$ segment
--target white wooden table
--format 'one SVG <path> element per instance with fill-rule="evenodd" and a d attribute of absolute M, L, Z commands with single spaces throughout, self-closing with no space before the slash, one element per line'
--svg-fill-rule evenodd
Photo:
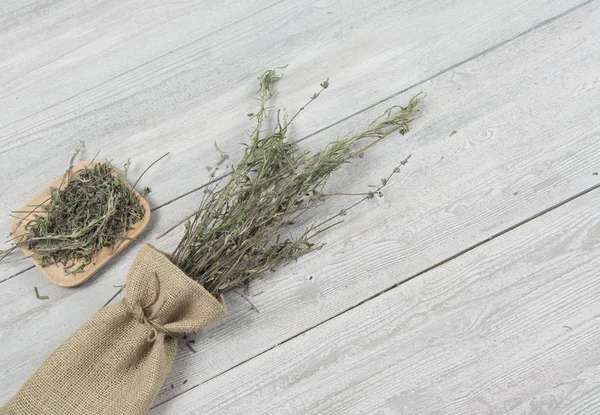
<path fill-rule="evenodd" d="M 261 413 L 477 414 L 531 413 L 600 414 L 600 63 L 600 0 L 463 0 L 299 1 L 19 0 L 0 1 L 0 229 L 7 229 L 10 210 L 17 208 L 63 171 L 79 139 L 86 140 L 85 159 L 98 152 L 120 166 L 131 156 L 133 177 L 165 151 L 172 155 L 144 177 L 142 184 L 152 187 L 153 220 L 143 240 L 167 251 L 175 247 L 178 231 L 156 242 L 154 237 L 194 210 L 210 177 L 205 167 L 218 161 L 214 141 L 236 161 L 251 124 L 245 115 L 255 109 L 255 78 L 266 68 L 289 64 L 279 88 L 279 102 L 294 111 L 329 77 L 332 86 L 298 120 L 291 134 L 309 148 L 317 148 L 337 136 L 361 127 L 391 105 L 405 103 L 414 92 L 425 91 L 426 103 L 410 134 L 387 141 L 354 166 L 340 170 L 329 186 L 340 191 L 359 191 L 385 175 L 395 163 L 412 153 L 412 160 L 381 197 L 352 210 L 346 223 L 323 236 L 327 246 L 252 286 L 249 298 L 260 312 L 234 293 L 227 296 L 228 316 L 195 337 L 195 354 L 182 345 L 176 363 L 150 414 Z M 93 279 L 77 289 L 55 288 L 26 259 L 0 264 L 0 403 L 5 402 L 54 348 L 104 304 L 123 280 L 141 241 L 134 244 Z M 348 204 L 351 198 L 338 198 L 317 213 L 324 217 Z M 34 286 L 50 300 L 36 300 Z"/>

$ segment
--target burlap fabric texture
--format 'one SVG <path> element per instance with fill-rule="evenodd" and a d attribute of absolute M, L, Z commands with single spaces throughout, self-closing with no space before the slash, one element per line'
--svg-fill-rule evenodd
<path fill-rule="evenodd" d="M 108 414 L 113 415 L 146 414 L 172 366 L 177 350 L 177 336 L 206 327 L 224 315 L 225 308 L 223 304 L 169 261 L 168 257 L 150 245 L 144 245 L 136 257 L 127 277 L 125 299 L 117 304 L 105 307 L 99 311 L 53 352 L 7 404 L 0 409 L 2 415 L 87 415 Z"/>

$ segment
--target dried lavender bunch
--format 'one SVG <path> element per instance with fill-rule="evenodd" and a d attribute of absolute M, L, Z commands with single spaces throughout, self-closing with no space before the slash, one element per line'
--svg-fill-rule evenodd
<path fill-rule="evenodd" d="M 24 228 L 25 232 L 14 244 L 10 251 L 23 246 L 41 257 L 41 261 L 44 266 L 52 264 L 63 264 L 67 273 L 80 273 L 91 261 L 94 254 L 104 247 L 112 246 L 116 248 L 123 239 L 123 235 L 144 216 L 145 212 L 138 196 L 115 173 L 109 162 L 105 162 L 86 167 L 74 173 L 70 173 L 77 150 L 71 160 L 70 166 L 64 176 L 60 188 L 52 190 L 51 195 L 47 202 L 35 209 Z M 79 264 L 77 268 L 73 269 L 75 264 Z"/>
<path fill-rule="evenodd" d="M 245 285 L 278 266 L 293 260 L 317 247 L 313 237 L 332 226 L 331 220 L 308 226 L 299 236 L 283 235 L 283 228 L 317 203 L 328 198 L 320 190 L 330 175 L 343 164 L 363 155 L 366 150 L 396 131 L 405 135 L 421 101 L 419 96 L 413 97 L 406 107 L 394 106 L 387 110 L 364 131 L 334 140 L 317 154 L 301 150 L 296 143 L 288 140 L 287 135 L 289 126 L 299 113 L 329 86 L 328 80 L 321 83 L 321 89 L 288 122 L 283 111 L 278 111 L 276 125 L 272 132 L 264 134 L 263 127 L 268 115 L 266 104 L 273 95 L 273 83 L 280 78 L 275 70 L 267 70 L 259 79 L 260 109 L 254 114 L 250 114 L 256 121 L 256 127 L 250 135 L 250 141 L 240 162 L 233 168 L 225 184 L 206 191 L 199 210 L 187 219 L 183 236 L 171 259 L 187 274 L 215 295 Z M 368 199 L 380 190 L 378 189 L 363 198 Z M 335 216 L 344 215 L 344 210 Z"/>

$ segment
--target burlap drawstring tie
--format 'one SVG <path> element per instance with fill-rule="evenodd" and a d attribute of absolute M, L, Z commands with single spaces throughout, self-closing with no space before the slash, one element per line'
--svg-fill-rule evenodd
<path fill-rule="evenodd" d="M 176 337 L 177 334 L 167 329 L 162 325 L 156 322 L 154 314 L 157 312 L 153 312 L 150 316 L 146 316 L 145 308 L 150 308 L 156 305 L 156 301 L 160 294 L 160 280 L 157 273 L 153 272 L 156 284 L 156 299 L 149 305 L 144 308 L 138 303 L 132 305 L 128 304 L 126 297 L 122 300 L 137 321 L 146 326 L 151 330 L 148 336 L 147 341 L 152 344 L 156 339 L 159 332 L 166 336 Z M 157 309 L 160 310 L 161 306 Z"/>
<path fill-rule="evenodd" d="M 176 334 L 168 330 L 163 326 L 154 322 L 153 320 L 153 316 L 146 316 L 144 310 L 141 306 L 136 304 L 136 305 L 130 308 L 128 305 L 129 312 L 130 311 L 138 322 L 150 328 L 152 330 L 148 335 L 147 341 L 152 344 L 156 339 L 159 333 L 166 335 L 175 337 Z"/>
<path fill-rule="evenodd" d="M 140 250 L 127 276 L 125 300 L 103 308 L 95 314 L 50 355 L 42 365 L 10 400 L 0 410 L 0 415 L 142 415 L 147 412 L 171 368 L 177 352 L 177 336 L 196 331 L 208 326 L 224 315 L 225 309 L 222 299 L 217 299 L 173 264 L 166 255 L 149 245 L 144 245 Z"/>

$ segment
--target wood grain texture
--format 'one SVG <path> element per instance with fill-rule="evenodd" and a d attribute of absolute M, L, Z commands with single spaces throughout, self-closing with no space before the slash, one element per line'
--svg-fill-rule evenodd
<path fill-rule="evenodd" d="M 595 414 L 600 412 L 600 354 L 597 349 L 600 338 L 600 191 L 596 190 L 569 203 L 361 305 L 156 408 L 149 414 L 365 414 Z"/>
<path fill-rule="evenodd" d="M 255 314 L 244 300 L 234 294 L 227 296 L 229 315 L 201 335 L 194 346 L 202 352 L 195 354 L 183 347 L 158 403 L 201 383 L 346 310 L 377 293 L 600 181 L 593 173 L 600 147 L 596 64 L 599 51 L 597 8 L 593 3 L 421 85 L 429 95 L 428 102 L 412 134 L 383 144 L 350 170 L 343 168 L 330 185 L 332 189 L 355 190 L 387 174 L 395 162 L 412 153 L 413 159 L 397 180 L 391 184 L 384 199 L 377 199 L 353 212 L 348 222 L 326 235 L 327 248 L 303 259 L 253 286 L 251 300 L 261 312 Z M 121 283 L 135 251 L 129 250 L 82 290 L 66 291 L 39 284 L 40 291 L 52 298 L 43 305 L 29 292 L 40 276 L 31 270 L 2 284 L 0 304 L 10 304 L 0 315 L 0 368 L 0 400 L 6 400 L 54 347 L 99 308 L 116 290 L 110 285 Z M 163 229 L 192 210 L 200 195 L 190 195 L 155 212 L 152 229 Z M 305 145 L 319 147 L 332 135 L 362 126 L 390 104 L 386 102 L 333 128 L 331 132 L 312 136 Z M 324 217 L 348 204 L 351 200 L 342 198 L 316 212 L 314 218 Z M 177 238 L 175 234 L 159 242 L 160 249 L 171 250 Z M 412 91 L 393 100 L 402 103 Z"/>
<path fill-rule="evenodd" d="M 206 1 L 109 0 L 105 1 L 90 0 L 60 1 L 53 0 L 26 4 L 19 1 L 17 9 L 3 2 L 0 11 L 0 83 L 3 87 L 0 97 L 0 126 L 8 125 L 43 111 L 47 111 L 56 105 L 92 88 L 101 86 L 104 82 L 119 76 L 162 56 L 221 30 L 232 24 L 277 3 L 277 0 L 262 0 L 250 2 L 227 0 L 217 3 Z"/>
<path fill-rule="evenodd" d="M 43 66 L 26 96 L 18 88 L 29 88 L 26 78 L 14 80 L 14 89 L 2 95 L 11 109 L 18 101 L 18 111 L 24 118 L 10 119 L 11 123 L 0 126 L 0 158 L 9 158 L 11 168 L 6 170 L 0 162 L 1 184 L 0 210 L 8 212 L 28 199 L 22 195 L 23 189 L 35 189 L 39 177 L 54 177 L 80 139 L 87 140 L 89 159 L 98 151 L 119 166 L 134 154 L 132 173 L 136 173 L 162 154 L 171 150 L 172 157 L 144 178 L 153 191 L 148 197 L 151 206 L 161 205 L 197 188 L 210 178 L 204 167 L 217 161 L 214 140 L 236 160 L 240 152 L 238 145 L 251 127 L 245 115 L 255 109 L 255 84 L 249 82 L 266 68 L 289 63 L 281 88 L 286 105 L 291 111 L 303 104 L 324 77 L 330 77 L 332 85 L 314 112 L 307 112 L 292 131 L 292 137 L 303 137 L 339 121 L 406 88 L 515 36 L 583 2 L 579 0 L 511 0 L 491 5 L 472 0 L 458 3 L 452 0 L 378 1 L 366 8 L 363 1 L 303 1 L 276 4 L 222 29 L 198 38 L 142 64 L 129 65 L 129 56 L 139 50 L 153 49 L 168 50 L 169 46 L 154 46 L 172 26 L 160 26 L 156 34 L 143 35 L 142 28 L 137 43 L 129 43 L 127 33 L 109 31 L 113 24 L 105 22 L 121 13 L 126 17 L 137 13 L 136 4 L 128 2 L 122 12 L 115 1 L 107 12 L 102 5 L 88 12 L 79 10 L 92 21 L 90 28 L 108 26 L 109 35 L 87 40 L 85 36 L 77 40 L 80 50 L 68 71 L 60 68 L 69 63 L 70 55 L 56 56 L 58 66 Z M 12 276 L 23 269 L 18 262 L 0 271 Z M 29 115 L 28 108 L 38 108 L 37 100 L 44 100 L 44 107 Z M 0 229 L 7 226 L 5 217 L 0 216 Z M 13 67 L 24 64 L 23 59 L 14 62 Z M 76 21 L 70 32 L 78 33 Z M 142 54 L 139 63 L 152 55 Z"/>

